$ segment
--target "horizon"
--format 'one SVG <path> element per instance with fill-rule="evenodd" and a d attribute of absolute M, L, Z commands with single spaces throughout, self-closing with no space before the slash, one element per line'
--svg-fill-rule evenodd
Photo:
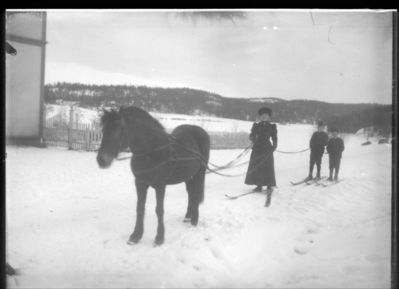
<path fill-rule="evenodd" d="M 283 101 L 309 101 L 326 103 L 331 104 L 338 104 L 359 105 L 364 104 L 392 106 L 392 103 L 365 102 L 358 102 L 356 103 L 352 102 L 348 103 L 344 102 L 330 102 L 321 100 L 307 99 L 298 98 L 294 99 L 289 99 L 274 97 L 264 97 L 246 98 L 232 97 L 224 96 L 218 93 L 201 89 L 186 87 L 168 87 L 154 86 L 127 84 L 129 85 L 123 84 L 91 84 L 75 82 L 58 82 L 54 83 L 46 83 L 45 86 L 50 85 L 65 84 L 72 85 L 77 84 L 77 85 L 100 86 L 126 86 L 145 87 L 151 89 L 186 89 L 200 91 L 216 95 L 222 98 L 233 99 L 247 100 L 256 99 L 279 99 Z"/>
<path fill-rule="evenodd" d="M 363 103 L 392 104 L 392 11 L 306 10 L 235 10 L 231 12 L 221 10 L 204 12 L 200 10 L 181 11 L 169 9 L 158 11 L 99 11 L 86 10 L 80 11 L 48 10 L 46 74 L 44 83 L 49 84 L 57 82 L 77 82 L 89 85 L 127 85 L 169 88 L 188 88 L 211 92 L 229 98 L 279 98 L 287 100 L 301 99 L 333 103 Z"/>

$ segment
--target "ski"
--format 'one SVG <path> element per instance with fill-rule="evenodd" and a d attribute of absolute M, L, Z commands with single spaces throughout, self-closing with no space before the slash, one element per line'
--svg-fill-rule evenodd
<path fill-rule="evenodd" d="M 265 193 L 266 191 L 267 190 L 263 190 L 259 192 L 255 191 L 252 191 L 237 195 L 233 196 L 229 195 L 230 194 L 225 194 L 225 198 L 226 197 L 230 200 L 232 200 L 237 199 L 246 195 L 257 193 Z"/>
<path fill-rule="evenodd" d="M 295 186 L 298 185 L 302 184 L 306 182 L 306 179 L 303 180 L 295 182 L 294 181 L 290 181 L 291 185 Z"/>
<path fill-rule="evenodd" d="M 313 185 L 314 184 L 317 186 L 323 185 L 322 184 L 326 179 L 327 181 L 327 177 L 322 177 L 319 179 L 314 179 Z"/>
<path fill-rule="evenodd" d="M 299 185 L 304 183 L 308 185 L 312 184 L 317 181 L 320 181 L 315 178 L 309 179 L 308 177 L 302 180 L 297 182 L 291 181 L 289 182 L 294 186 Z M 323 176 L 322 180 L 324 178 Z"/>
<path fill-rule="evenodd" d="M 337 184 L 343 180 L 334 181 L 336 180 L 328 181 L 328 180 L 320 184 L 322 187 L 327 187 Z"/>
<path fill-rule="evenodd" d="M 311 179 L 311 180 L 305 182 L 307 186 L 308 185 L 311 185 L 316 183 L 317 181 L 315 179 Z"/>
<path fill-rule="evenodd" d="M 321 184 L 321 182 L 325 180 L 326 178 L 327 180 L 327 177 L 323 177 L 319 179 L 317 179 L 315 178 L 305 182 L 308 185 L 315 185 L 317 186 Z"/>
<path fill-rule="evenodd" d="M 269 207 L 271 202 L 271 199 L 273 191 L 267 191 L 266 196 L 267 194 L 265 205 L 265 207 Z"/>

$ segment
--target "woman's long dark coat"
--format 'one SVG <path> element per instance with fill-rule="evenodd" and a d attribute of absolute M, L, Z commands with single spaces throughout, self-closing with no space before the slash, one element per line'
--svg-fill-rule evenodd
<path fill-rule="evenodd" d="M 272 124 L 269 122 L 263 121 L 254 124 L 251 130 L 250 138 L 253 143 L 253 146 L 245 182 L 244 184 L 262 186 L 276 186 L 273 152 L 277 146 L 277 131 L 276 124 Z M 272 140 L 272 143 L 269 141 Z"/>

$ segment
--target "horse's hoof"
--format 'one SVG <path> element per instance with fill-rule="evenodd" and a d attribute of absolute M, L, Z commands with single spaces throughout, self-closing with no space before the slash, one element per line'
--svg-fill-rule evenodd
<path fill-rule="evenodd" d="M 140 241 L 136 240 L 138 241 L 134 241 L 128 240 L 127 243 L 129 245 L 134 245 L 138 243 Z"/>
<path fill-rule="evenodd" d="M 198 220 L 191 220 L 191 225 L 193 226 L 197 226 L 198 222 Z"/>
<path fill-rule="evenodd" d="M 130 237 L 128 241 L 127 240 L 127 244 L 132 245 L 137 244 L 140 240 L 142 238 L 138 238 Z"/>
<path fill-rule="evenodd" d="M 162 238 L 155 238 L 154 244 L 154 248 L 155 246 L 159 246 L 163 244 L 164 243 L 164 239 Z"/>

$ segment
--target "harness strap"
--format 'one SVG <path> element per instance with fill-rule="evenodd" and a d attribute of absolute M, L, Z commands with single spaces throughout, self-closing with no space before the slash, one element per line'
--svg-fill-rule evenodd
<path fill-rule="evenodd" d="M 197 160 L 201 162 L 208 171 L 207 173 L 214 173 L 222 176 L 229 177 L 234 177 L 244 175 L 253 171 L 259 167 L 269 158 L 273 151 L 269 151 L 255 158 L 254 160 L 260 159 L 264 157 L 256 166 L 249 171 L 241 174 L 232 175 L 230 174 L 223 174 L 218 172 L 219 170 L 226 169 L 230 167 L 244 155 L 250 151 L 251 145 L 249 146 L 234 159 L 226 164 L 222 166 L 220 166 L 210 163 L 209 160 L 205 160 L 201 154 L 197 152 L 187 148 L 176 141 L 176 137 L 168 133 L 168 138 L 169 140 L 167 144 L 158 147 L 151 151 L 140 154 L 135 154 L 135 157 L 140 157 L 145 156 L 159 150 L 169 147 L 169 156 L 167 160 L 149 169 L 134 172 L 138 174 L 150 172 L 155 170 L 168 163 L 172 162 L 173 166 L 169 169 L 170 173 L 166 179 L 166 181 L 170 179 L 176 167 L 178 160 Z M 185 150 L 190 152 L 197 157 L 180 158 L 176 158 L 175 148 L 174 150 L 173 144 L 178 145 Z M 123 111 L 121 108 L 120 112 L 121 116 L 121 124 L 123 129 L 128 140 L 130 140 L 129 134 L 124 118 Z M 310 149 L 306 149 L 301 151 L 295 152 L 290 152 L 276 151 L 282 153 L 297 153 L 304 152 Z M 235 167 L 241 166 L 250 162 L 249 161 L 236 165 Z M 123 157 L 116 160 L 121 160 L 126 159 L 131 157 Z M 208 166 L 211 165 L 215 167 L 214 170 Z M 122 141 L 119 146 L 122 147 Z"/>
<path fill-rule="evenodd" d="M 171 144 L 172 144 L 172 141 L 169 139 L 172 139 L 172 136 L 168 136 L 169 140 L 168 144 L 169 148 L 169 159 L 168 161 L 172 163 L 172 167 L 169 170 L 170 172 L 168 176 L 165 181 L 166 182 L 170 179 L 176 167 L 177 161 L 175 150 Z"/>

